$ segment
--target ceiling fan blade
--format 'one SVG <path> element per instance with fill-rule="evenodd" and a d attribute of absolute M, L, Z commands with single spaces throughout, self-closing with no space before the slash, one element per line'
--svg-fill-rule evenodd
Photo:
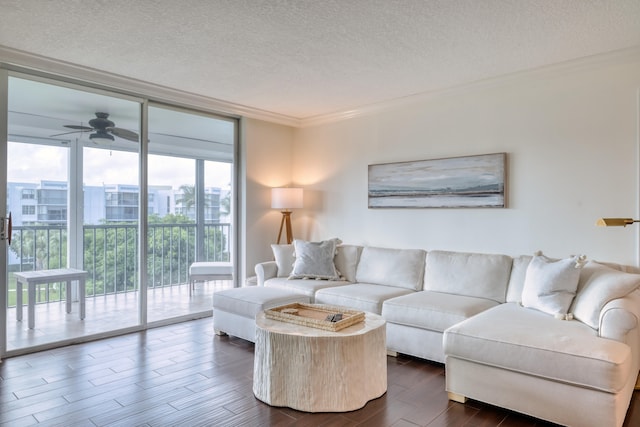
<path fill-rule="evenodd" d="M 121 138 L 131 141 L 136 142 L 138 142 L 139 138 L 138 134 L 134 132 L 130 131 L 126 129 L 114 127 L 108 127 L 106 130 L 118 137 Z"/>
<path fill-rule="evenodd" d="M 68 132 L 52 135 L 49 136 L 51 137 L 55 137 L 60 136 L 67 135 L 75 133 L 80 133 L 85 131 L 84 128 L 83 130 L 79 130 Z"/>
<path fill-rule="evenodd" d="M 65 125 L 63 126 L 72 129 L 87 131 L 92 131 L 93 129 L 92 127 L 73 125 Z"/>

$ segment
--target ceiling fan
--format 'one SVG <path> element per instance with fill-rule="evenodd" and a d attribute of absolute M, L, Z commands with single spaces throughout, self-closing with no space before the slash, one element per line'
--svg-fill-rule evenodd
<path fill-rule="evenodd" d="M 78 125 L 63 125 L 67 128 L 74 129 L 74 131 L 51 136 L 59 136 L 77 132 L 96 131 L 89 135 L 90 140 L 97 144 L 109 143 L 114 141 L 114 136 L 130 141 L 137 142 L 139 138 L 138 134 L 127 129 L 115 127 L 115 123 L 108 119 L 109 115 L 108 113 L 100 112 L 95 112 L 96 118 L 91 119 L 88 123 L 90 127 Z"/>

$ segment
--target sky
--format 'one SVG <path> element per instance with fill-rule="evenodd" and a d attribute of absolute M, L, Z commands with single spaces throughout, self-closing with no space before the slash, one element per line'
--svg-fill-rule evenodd
<path fill-rule="evenodd" d="M 14 143 L 9 143 L 8 152 L 8 181 L 38 183 L 43 180 L 67 181 L 68 148 L 64 147 Z M 89 186 L 101 186 L 105 184 L 138 184 L 138 153 L 116 151 L 107 149 L 87 148 L 85 152 L 83 183 Z M 194 160 L 154 155 L 149 155 L 149 185 L 171 185 L 175 189 L 184 184 L 193 185 L 195 181 L 194 174 Z M 231 178 L 230 165 L 207 162 L 205 169 L 205 186 L 212 187 L 228 188 Z"/>

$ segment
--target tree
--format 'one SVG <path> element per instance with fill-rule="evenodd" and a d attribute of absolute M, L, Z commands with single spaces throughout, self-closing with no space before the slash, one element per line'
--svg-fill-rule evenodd
<path fill-rule="evenodd" d="M 227 191 L 224 197 L 220 199 L 220 218 L 228 218 L 231 212 L 231 192 Z"/>
<path fill-rule="evenodd" d="M 179 187 L 179 189 L 181 192 L 181 196 L 178 198 L 176 198 L 176 203 L 180 203 L 187 211 L 193 208 L 196 204 L 196 193 L 195 186 L 186 184 L 184 184 Z"/>

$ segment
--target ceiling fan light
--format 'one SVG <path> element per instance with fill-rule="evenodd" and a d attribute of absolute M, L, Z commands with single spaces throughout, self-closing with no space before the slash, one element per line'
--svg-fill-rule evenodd
<path fill-rule="evenodd" d="M 109 144 L 114 141 L 114 137 L 111 135 L 105 132 L 96 132 L 98 133 L 93 133 L 89 135 L 90 140 L 95 144 L 99 145 L 104 144 Z"/>

